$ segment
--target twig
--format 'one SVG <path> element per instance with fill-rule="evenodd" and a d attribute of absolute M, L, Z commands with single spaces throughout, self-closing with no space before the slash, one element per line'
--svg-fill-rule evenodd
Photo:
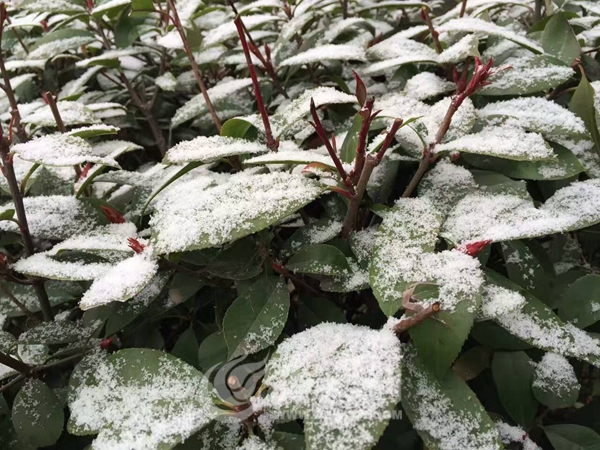
<path fill-rule="evenodd" d="M 355 184 L 359 181 L 364 167 L 366 150 L 366 143 L 371 123 L 373 118 L 372 113 L 374 102 L 374 98 L 371 98 L 366 101 L 364 105 L 358 113 L 362 119 L 361 127 L 358 139 L 354 168 L 351 174 L 351 181 Z"/>
<path fill-rule="evenodd" d="M 5 92 L 11 108 L 11 114 L 14 119 L 14 122 L 20 142 L 27 142 L 29 138 L 22 125 L 20 113 L 18 109 L 18 105 L 11 84 L 9 76 L 4 63 L 4 58 L 0 56 L 0 70 L 5 84 L 2 87 Z M 5 4 L 1 2 L 0 7 L 0 41 L 2 40 L 4 28 L 4 22 L 8 19 L 8 15 Z"/>
<path fill-rule="evenodd" d="M 462 0 L 462 3 L 459 15 L 459 19 L 460 18 L 464 17 L 466 10 L 467 4 L 467 0 Z"/>
<path fill-rule="evenodd" d="M 393 327 L 393 331 L 398 335 L 412 327 L 422 322 L 431 317 L 440 311 L 440 304 L 436 302 L 425 308 L 420 312 L 408 317 L 404 317 Z"/>
<path fill-rule="evenodd" d="M 356 189 L 356 195 L 351 199 L 349 208 L 344 221 L 341 234 L 341 238 L 347 238 L 354 228 L 356 223 L 361 202 L 366 190 L 369 181 L 373 171 L 381 162 L 395 135 L 403 122 L 401 118 L 395 120 L 387 134 L 385 139 L 378 153 L 374 156 L 368 155 Z"/>
<path fill-rule="evenodd" d="M 498 72 L 492 69 L 493 60 L 491 59 L 484 65 L 476 57 L 474 72 L 471 80 L 467 85 L 467 79 L 466 75 L 467 71 L 466 62 L 461 75 L 454 68 L 454 78 L 457 88 L 444 118 L 439 128 L 434 141 L 429 146 L 429 148 L 424 148 L 423 155 L 416 173 L 412 178 L 402 196 L 404 198 L 410 197 L 422 178 L 431 163 L 435 161 L 434 150 L 435 146 L 441 143 L 447 132 L 451 124 L 454 115 L 465 99 L 472 95 L 481 87 L 491 84 L 488 80 L 491 75 Z"/>
<path fill-rule="evenodd" d="M 272 133 L 269 117 L 264 104 L 255 69 L 253 64 L 251 58 L 243 27 L 243 23 L 239 15 L 235 18 L 234 22 L 236 26 L 244 52 L 252 81 L 258 108 L 264 125 L 266 138 L 266 145 L 271 151 L 276 152 L 279 146 L 278 140 L 275 140 Z"/>
<path fill-rule="evenodd" d="M 423 21 L 428 27 L 434 43 L 437 53 L 439 54 L 443 52 L 443 49 L 439 40 L 439 33 L 434 29 L 432 21 L 427 7 L 423 6 L 421 9 L 421 17 Z"/>
<path fill-rule="evenodd" d="M 20 301 L 16 297 L 4 283 L 0 283 L 0 288 L 4 293 L 21 311 L 23 313 L 31 320 L 35 323 L 39 323 L 39 319 Z"/>
<path fill-rule="evenodd" d="M 13 369 L 21 373 L 21 374 L 28 375 L 31 371 L 31 366 L 0 351 L 0 363 Z"/>
<path fill-rule="evenodd" d="M 9 382 L 1 387 L 0 388 L 0 394 L 1 394 L 6 391 L 13 386 L 26 379 L 26 375 L 20 374 L 19 375 Z"/>
<path fill-rule="evenodd" d="M 311 97 L 310 109 L 313 120 L 311 124 L 315 129 L 319 137 L 328 151 L 341 177 L 343 182 L 352 196 L 356 194 L 354 187 L 341 162 L 335 150 L 332 146 L 318 116 L 314 101 Z"/>
<path fill-rule="evenodd" d="M 166 155 L 167 146 L 161 129 L 156 119 L 152 113 L 149 103 L 143 101 L 139 96 L 137 92 L 129 80 L 121 70 L 120 72 L 120 77 L 130 95 L 133 102 L 143 115 L 147 122 L 155 139 L 158 148 L 162 156 Z"/>
<path fill-rule="evenodd" d="M 210 114 L 217 129 L 220 133 L 222 125 L 220 120 L 209 97 L 206 87 L 202 79 L 202 75 L 196 62 L 190 47 L 173 0 L 167 0 L 168 7 L 169 7 L 173 14 L 173 24 L 177 29 L 183 43 L 185 52 L 192 67 L 193 72 Z"/>
<path fill-rule="evenodd" d="M 340 0 L 342 11 L 342 15 L 343 19 L 346 19 L 348 16 L 348 0 Z"/>
<path fill-rule="evenodd" d="M 18 221 L 18 225 L 20 230 L 25 250 L 26 256 L 32 256 L 35 252 L 33 243 L 29 229 L 27 218 L 19 185 L 14 171 L 13 158 L 10 152 L 10 143 L 5 136 L 0 135 L 0 157 L 2 158 L 3 172 L 9 186 Z M 41 310 L 46 321 L 51 321 L 53 317 L 49 300 L 42 281 L 40 280 L 35 280 L 33 286 L 39 301 Z"/>

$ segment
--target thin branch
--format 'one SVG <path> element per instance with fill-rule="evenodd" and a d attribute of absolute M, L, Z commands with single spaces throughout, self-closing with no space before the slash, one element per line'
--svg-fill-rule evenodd
<path fill-rule="evenodd" d="M 20 230 L 25 250 L 26 256 L 32 256 L 35 251 L 28 225 L 28 222 L 19 185 L 14 171 L 13 158 L 10 152 L 10 143 L 5 136 L 0 136 L 0 155 L 2 159 L 3 172 L 9 186 L 18 221 L 18 225 Z M 40 280 L 35 280 L 33 286 L 39 301 L 41 310 L 46 321 L 51 321 L 53 317 L 49 300 L 42 281 Z"/>
<path fill-rule="evenodd" d="M 13 369 L 21 373 L 21 374 L 28 375 L 31 371 L 31 366 L 0 351 L 0 363 Z"/>
<path fill-rule="evenodd" d="M 167 147 L 162 131 L 156 119 L 149 108 L 149 104 L 143 101 L 140 97 L 132 84 L 122 71 L 120 71 L 120 77 L 130 95 L 133 102 L 143 115 L 147 122 L 153 135 L 160 152 L 163 157 L 166 153 Z"/>
<path fill-rule="evenodd" d="M 51 92 L 46 92 L 41 94 L 45 102 L 47 103 L 51 110 L 53 115 L 59 132 L 64 133 L 67 131 L 59 111 L 57 104 L 56 99 Z M 75 171 L 76 175 L 76 179 L 79 180 L 81 173 L 81 168 L 77 163 L 73 167 Z"/>
<path fill-rule="evenodd" d="M 17 131 L 17 135 L 19 138 L 20 142 L 27 142 L 29 138 L 23 127 L 20 114 L 18 108 L 18 104 L 11 85 L 10 78 L 6 69 L 3 57 L 0 54 L 0 71 L 2 75 L 4 83 L 3 87 L 2 87 L 5 92 L 11 108 L 11 114 L 14 119 L 14 125 Z M 4 22 L 8 19 L 8 15 L 4 2 L 0 6 L 0 42 L 3 36 Z"/>
<path fill-rule="evenodd" d="M 243 27 L 243 23 L 239 14 L 234 20 L 243 49 L 250 74 L 259 111 L 264 125 L 266 138 L 266 145 L 271 151 L 276 152 L 279 146 L 278 140 L 275 140 L 272 133 L 269 117 L 265 107 L 256 73 L 250 54 Z"/>
<path fill-rule="evenodd" d="M 464 17 L 466 10 L 467 4 L 467 0 L 462 0 L 461 8 L 460 11 L 459 16 L 460 18 Z"/>
<path fill-rule="evenodd" d="M 169 7 L 173 14 L 173 22 L 178 31 L 184 46 L 184 49 L 190 63 L 197 82 L 202 94 L 210 114 L 217 129 L 220 132 L 222 125 L 208 94 L 206 87 L 202 79 L 202 76 L 198 66 L 195 60 L 188 41 L 183 27 L 179 18 L 178 13 L 173 0 L 167 0 L 168 7 Z"/>
<path fill-rule="evenodd" d="M 0 388 L 0 394 L 1 394 L 6 391 L 13 386 L 26 379 L 26 375 L 20 374 L 19 375 L 9 382 L 1 387 Z"/>
<path fill-rule="evenodd" d="M 361 117 L 362 121 L 358 139 L 355 162 L 353 171 L 351 175 L 352 182 L 355 184 L 359 181 L 364 167 L 366 151 L 366 144 L 372 119 L 372 111 L 374 103 L 374 98 L 371 98 L 366 101 L 364 105 L 358 113 Z"/>
<path fill-rule="evenodd" d="M 16 28 L 12 28 L 11 30 L 17 40 L 27 55 L 28 53 L 29 55 L 29 49 L 28 47 L 22 39 Z M 7 15 L 7 21 L 10 25 L 11 23 L 10 17 L 8 17 Z"/>
<path fill-rule="evenodd" d="M 421 17 L 423 21 L 428 27 L 434 43 L 437 53 L 439 54 L 443 52 L 443 49 L 439 40 L 439 33 L 435 30 L 427 7 L 423 6 L 421 9 Z"/>
<path fill-rule="evenodd" d="M 352 196 L 356 194 L 354 187 L 339 158 L 335 150 L 332 146 L 318 116 L 314 101 L 311 97 L 310 110 L 314 122 L 311 123 L 323 143 L 328 151 L 341 177 L 343 182 Z"/>
<path fill-rule="evenodd" d="M 349 208 L 344 221 L 341 234 L 341 238 L 347 238 L 354 229 L 357 220 L 361 202 L 366 190 L 369 181 L 373 171 L 380 163 L 394 138 L 403 121 L 399 118 L 395 120 L 387 134 L 385 139 L 378 153 L 374 156 L 368 155 L 356 189 L 356 195 L 351 199 Z"/>
<path fill-rule="evenodd" d="M 348 0 L 340 0 L 342 11 L 342 15 L 343 19 L 346 19 L 348 16 Z"/>

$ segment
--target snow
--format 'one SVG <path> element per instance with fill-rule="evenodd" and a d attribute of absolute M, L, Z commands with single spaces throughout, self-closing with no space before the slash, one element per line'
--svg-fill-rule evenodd
<path fill-rule="evenodd" d="M 254 155 L 269 152 L 268 148 L 263 144 L 242 139 L 227 137 L 217 136 L 205 137 L 203 135 L 189 141 L 184 141 L 179 143 L 170 149 L 165 156 L 163 163 L 168 164 L 183 164 L 196 161 L 204 163 L 208 163 L 231 156 L 238 155 Z"/>
<path fill-rule="evenodd" d="M 283 60 L 279 65 L 280 67 L 318 63 L 325 61 L 337 60 L 344 61 L 352 60 L 355 61 L 366 61 L 366 56 L 365 52 L 362 48 L 352 45 L 337 45 L 331 44 L 311 48 L 308 50 Z"/>
<path fill-rule="evenodd" d="M 103 275 L 111 269 L 110 264 L 102 263 L 93 263 L 85 264 L 82 262 L 66 262 L 58 261 L 49 257 L 48 253 L 38 253 L 27 258 L 23 258 L 13 265 L 14 270 L 25 275 L 42 277 L 50 279 L 59 280 L 79 281 L 92 280 Z"/>
<path fill-rule="evenodd" d="M 567 392 L 580 389 L 580 385 L 573 367 L 565 357 L 555 353 L 549 352 L 544 355 L 542 359 L 535 367 L 535 373 L 532 386 L 543 390 L 552 392 L 560 397 Z"/>
<path fill-rule="evenodd" d="M 403 360 L 404 369 L 411 379 L 411 388 L 415 392 L 410 394 L 410 404 L 415 410 L 413 426 L 416 431 L 427 433 L 435 440 L 435 448 L 441 450 L 498 450 L 498 434 L 494 428 L 484 431 L 480 428 L 482 419 L 481 413 L 473 408 L 468 407 L 468 398 L 454 400 L 447 395 L 447 389 L 434 377 L 421 370 L 413 361 L 414 357 L 410 358 L 405 356 Z M 415 353 L 415 348 L 403 346 L 405 352 Z M 403 396 L 408 395 L 403 392 Z"/>
<path fill-rule="evenodd" d="M 498 125 L 519 126 L 528 130 L 540 133 L 545 136 L 571 134 L 587 136 L 587 132 L 583 121 L 571 111 L 556 103 L 541 97 L 522 97 L 509 100 L 491 103 L 476 111 L 480 120 L 490 125 Z"/>
<path fill-rule="evenodd" d="M 453 311 L 459 302 L 466 301 L 473 307 L 483 282 L 478 260 L 456 250 L 433 253 L 441 221 L 439 213 L 428 199 L 399 199 L 391 210 L 386 213 L 377 235 L 375 249 L 371 265 L 371 284 L 379 301 L 385 303 L 390 303 L 396 310 L 383 311 L 390 315 L 394 314 L 400 306 L 399 300 L 404 287 L 399 290 L 398 284 L 406 287 L 419 283 L 434 283 L 438 286 L 440 307 L 444 310 Z"/>
<path fill-rule="evenodd" d="M 108 165 L 114 167 L 120 168 L 119 164 L 112 158 L 108 156 L 96 156 L 93 152 L 92 146 L 82 138 L 65 134 L 54 134 L 40 137 L 26 143 L 21 143 L 13 146 L 12 151 L 19 155 L 23 160 L 35 162 L 51 166 L 70 166 L 87 162 Z"/>
<path fill-rule="evenodd" d="M 204 37 L 203 43 L 203 47 L 209 47 L 233 38 L 238 39 L 238 33 L 233 20 L 231 20 L 207 32 Z M 243 17 L 243 22 L 247 30 L 251 30 L 260 26 L 273 22 L 281 20 L 279 16 L 268 14 L 256 14 Z"/>
<path fill-rule="evenodd" d="M 417 100 L 423 100 L 453 91 L 454 91 L 456 87 L 454 83 L 443 79 L 430 72 L 421 72 L 414 76 L 407 81 L 404 90 L 406 95 Z"/>
<path fill-rule="evenodd" d="M 320 163 L 333 168 L 335 167 L 334 163 L 329 155 L 324 155 L 316 151 L 296 149 L 292 149 L 288 150 L 281 150 L 276 153 L 271 153 L 250 158 L 244 161 L 244 164 L 248 165 L 263 164 L 299 164 Z"/>
<path fill-rule="evenodd" d="M 485 284 L 482 294 L 481 310 L 478 313 L 478 319 L 483 320 L 493 319 L 520 309 L 525 305 L 526 301 L 522 294 L 516 291 L 492 284 Z"/>
<path fill-rule="evenodd" d="M 543 48 L 536 43 L 508 29 L 480 19 L 467 17 L 462 17 L 464 18 L 451 20 L 436 28 L 439 33 L 448 32 L 463 32 L 480 33 L 486 35 L 493 35 L 500 36 L 515 42 L 524 47 L 536 53 L 543 54 L 544 52 Z"/>
<path fill-rule="evenodd" d="M 473 34 L 469 35 L 466 35 L 457 42 L 446 49 L 442 53 L 438 55 L 437 61 L 441 64 L 456 63 L 464 61 L 469 56 L 479 56 L 478 47 L 479 40 L 477 36 Z"/>
<path fill-rule="evenodd" d="M 541 236 L 584 228 L 600 221 L 600 180 L 592 179 L 581 182 L 576 182 L 569 186 L 559 190 L 539 208 L 535 208 L 531 201 L 516 195 L 505 194 L 493 195 L 482 193 L 469 194 L 454 207 L 444 225 L 442 235 L 457 243 L 474 242 L 488 240 L 495 242 Z"/>
<path fill-rule="evenodd" d="M 175 92 L 177 85 L 177 80 L 171 72 L 167 72 L 157 77 L 156 77 L 155 81 L 156 85 L 160 87 L 162 90 L 166 91 Z"/>
<path fill-rule="evenodd" d="M 5 67 L 8 72 L 12 71 L 26 68 L 30 68 L 43 69 L 45 65 L 46 59 L 41 59 L 39 60 L 10 60 L 5 62 Z"/>
<path fill-rule="evenodd" d="M 461 152 L 492 156 L 513 160 L 530 161 L 551 159 L 555 157 L 551 147 L 546 143 L 541 135 L 537 133 L 527 133 L 522 128 L 516 127 L 504 126 L 500 127 L 486 127 L 480 132 L 464 136 L 449 142 L 436 145 L 433 153 Z"/>
<path fill-rule="evenodd" d="M 99 118 L 95 116 L 91 109 L 87 106 L 77 102 L 67 101 L 59 101 L 57 105 L 60 116 L 65 126 L 92 124 L 100 122 Z M 38 126 L 51 127 L 56 127 L 56 121 L 49 106 L 44 106 L 37 109 L 30 114 L 22 117 L 22 123 L 27 124 L 34 124 Z"/>
<path fill-rule="evenodd" d="M 102 13 L 105 13 L 111 9 L 131 4 L 132 0 L 109 0 L 99 4 L 92 9 L 91 14 L 94 15 L 102 15 Z"/>
<path fill-rule="evenodd" d="M 29 52 L 26 59 L 33 60 L 37 60 L 48 59 L 67 51 L 89 44 L 95 40 L 93 36 L 75 36 L 69 38 L 59 39 L 43 43 Z"/>
<path fill-rule="evenodd" d="M 150 223 L 154 235 L 156 250 L 159 254 L 183 251 L 191 247 L 203 248 L 219 245 L 242 237 L 267 226 L 294 212 L 320 195 L 322 188 L 318 183 L 302 176 L 283 173 L 275 173 L 259 175 L 248 175 L 241 173 L 220 185 L 208 188 L 210 181 L 204 182 L 204 190 L 194 188 L 195 196 L 189 196 L 190 186 L 198 182 L 194 180 L 174 185 L 163 193 L 156 203 L 155 212 Z"/>
<path fill-rule="evenodd" d="M 117 60 L 122 57 L 136 55 L 145 51 L 141 48 L 139 48 L 129 47 L 131 48 L 106 50 L 99 55 L 94 57 L 84 59 L 75 63 L 76 67 L 81 68 L 85 68 L 97 63 L 101 63 L 106 61 Z M 124 0 L 125 2 L 129 3 L 132 0 Z M 115 1 L 123 1 L 123 0 L 112 0 Z"/>
<path fill-rule="evenodd" d="M 127 349 L 107 357 L 93 355 L 78 365 L 77 377 L 81 382 L 70 390 L 68 403 L 71 413 L 68 428 L 78 430 L 78 434 L 91 434 L 100 431 L 91 446 L 96 450 L 155 450 L 174 447 L 176 443 L 190 436 L 214 418 L 215 412 L 211 407 L 206 379 L 196 369 L 165 353 L 146 349 Z M 146 357 L 151 364 L 146 368 Z"/>
<path fill-rule="evenodd" d="M 80 308 L 84 310 L 97 307 L 115 301 L 122 302 L 126 301 L 142 291 L 143 288 L 151 282 L 158 269 L 157 261 L 151 256 L 151 250 L 148 246 L 144 251 L 120 262 L 113 267 L 101 277 L 96 279 L 84 294 L 79 304 Z"/>
<path fill-rule="evenodd" d="M 453 164 L 447 159 L 441 159 L 424 177 L 419 185 L 418 191 L 419 197 L 425 198 L 431 201 L 440 213 L 446 215 L 452 207 L 457 202 L 468 193 L 477 189 L 477 185 L 471 172 L 460 166 Z"/>
<path fill-rule="evenodd" d="M 522 444 L 522 450 L 541 450 L 523 429 L 517 426 L 513 426 L 502 422 L 496 422 L 503 444 L 509 444 L 513 442 Z"/>
<path fill-rule="evenodd" d="M 87 70 L 79 77 L 66 83 L 62 88 L 59 94 L 59 99 L 63 99 L 83 93 L 85 90 L 85 86 L 87 82 L 91 80 L 94 75 L 104 68 L 101 66 L 93 66 Z"/>
<path fill-rule="evenodd" d="M 305 417 L 305 434 L 308 446 L 312 448 L 343 449 L 370 449 L 379 437 L 372 428 L 378 423 L 387 421 L 386 414 L 393 409 L 400 396 L 400 342 L 391 330 L 386 329 L 378 331 L 356 325 L 325 323 L 317 325 L 282 342 L 277 349 L 277 356 L 268 361 L 264 383 L 271 388 L 265 399 L 252 398 L 255 408 L 275 417 L 288 411 Z"/>
<path fill-rule="evenodd" d="M 134 224 L 126 222 L 121 224 L 111 224 L 97 228 L 93 231 L 67 238 L 63 241 L 57 244 L 50 250 L 45 253 L 49 255 L 57 255 L 60 251 L 71 250 L 80 250 L 88 252 L 123 252 L 127 254 L 134 253 L 127 243 L 127 237 L 136 237 L 136 228 Z"/>
<path fill-rule="evenodd" d="M 73 196 L 64 196 L 54 195 L 48 196 L 24 197 L 23 202 L 28 221 L 29 229 L 34 237 L 45 239 L 65 239 L 76 233 L 80 234 L 96 227 L 96 221 L 93 215 L 88 212 L 87 205 L 83 202 L 78 200 Z M 18 225 L 11 221 L 0 221 L 0 230 L 5 231 L 18 232 Z M 14 208 L 12 202 L 1 207 L 0 212 Z"/>
<path fill-rule="evenodd" d="M 226 79 L 206 91 L 213 105 L 222 100 L 229 99 L 239 91 L 252 85 L 252 81 L 249 77 L 245 79 Z M 208 112 L 208 109 L 206 105 L 202 94 L 198 94 L 178 109 L 172 119 L 171 127 L 175 127 L 186 121 Z"/>

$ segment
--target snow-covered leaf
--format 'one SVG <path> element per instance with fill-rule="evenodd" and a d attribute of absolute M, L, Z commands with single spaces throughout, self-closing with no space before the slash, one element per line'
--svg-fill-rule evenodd
<path fill-rule="evenodd" d="M 24 160 L 51 166 L 71 166 L 90 162 L 120 168 L 119 164 L 110 156 L 99 156 L 95 155 L 92 146 L 82 138 L 66 134 L 57 134 L 53 135 L 47 135 L 25 143 L 17 144 L 11 149 Z"/>
<path fill-rule="evenodd" d="M 223 334 L 229 350 L 229 360 L 242 355 L 253 354 L 274 344 L 281 333 L 288 316 L 289 302 L 289 293 L 283 279 L 271 276 L 259 279 L 241 296 L 236 299 L 226 312 L 223 321 Z"/>
<path fill-rule="evenodd" d="M 366 61 L 366 56 L 365 51 L 360 47 L 353 45 L 338 45 L 330 44 L 311 48 L 308 50 L 290 57 L 282 61 L 279 65 L 281 67 L 299 65 L 318 63 L 322 63 L 324 61 Z"/>
<path fill-rule="evenodd" d="M 32 60 L 48 59 L 67 51 L 75 49 L 81 46 L 89 44 L 96 39 L 92 32 L 85 30 L 80 30 L 67 28 L 52 31 L 39 38 L 31 48 L 26 58 Z"/>
<path fill-rule="evenodd" d="M 275 418 L 284 413 L 286 420 L 291 420 L 289 412 L 304 416 L 306 447 L 327 450 L 343 448 L 370 449 L 377 441 L 388 423 L 390 414 L 400 397 L 400 343 L 392 331 L 388 329 L 378 331 L 353 325 L 325 323 L 313 327 L 288 339 L 278 346 L 276 354 L 268 361 L 264 383 L 271 388 L 266 398 L 256 401 L 256 405 L 267 414 Z"/>
<path fill-rule="evenodd" d="M 95 124 L 100 122 L 99 118 L 94 114 L 92 110 L 85 105 L 81 103 L 69 101 L 61 101 L 57 103 L 58 111 L 65 126 Z M 49 106 L 41 106 L 22 118 L 22 122 L 26 124 L 33 124 L 42 127 L 56 127 L 56 121 L 52 112 Z"/>
<path fill-rule="evenodd" d="M 537 400 L 543 404 L 553 409 L 571 407 L 577 400 L 579 395 L 580 385 L 573 367 L 564 356 L 554 353 L 549 352 L 544 355 L 540 362 L 536 364 L 533 379 L 532 387 L 533 393 Z"/>
<path fill-rule="evenodd" d="M 200 136 L 192 140 L 181 142 L 169 149 L 163 161 L 164 164 L 185 164 L 191 162 L 209 163 L 224 158 L 237 155 L 254 155 L 268 152 L 268 148 L 263 144 L 256 142 L 252 142 L 242 139 L 238 139 L 222 136 L 212 136 L 210 137 Z"/>
<path fill-rule="evenodd" d="M 245 236 L 261 230 L 291 214 L 319 196 L 324 189 L 321 185 L 302 176 L 283 173 L 276 173 L 252 176 L 242 173 L 223 184 L 213 187 L 207 187 L 203 192 L 196 191 L 194 196 L 190 197 L 188 183 L 175 184 L 159 198 L 151 222 L 157 253 L 169 253 L 216 246 Z"/>
<path fill-rule="evenodd" d="M 331 276 L 348 274 L 350 270 L 346 257 L 337 247 L 331 245 L 321 244 L 304 246 L 290 258 L 285 267 L 293 272 L 320 275 L 327 275 Z"/>
<path fill-rule="evenodd" d="M 85 358 L 74 370 L 69 383 L 68 405 L 71 413 L 67 427 L 70 434 L 81 435 L 98 434 L 90 447 L 95 450 L 105 450 L 123 447 L 134 449 L 170 449 L 207 424 L 216 415 L 212 409 L 208 383 L 200 372 L 170 354 L 148 349 L 125 349 L 106 357 L 96 355 Z"/>

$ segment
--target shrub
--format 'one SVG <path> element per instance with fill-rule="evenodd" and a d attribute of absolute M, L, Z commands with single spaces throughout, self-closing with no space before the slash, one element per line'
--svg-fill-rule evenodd
<path fill-rule="evenodd" d="M 0 7 L 2 97 L 0 208 L 0 447 L 8 449 L 51 447 L 61 449 L 404 449 L 599 448 L 596 398 L 600 357 L 600 284 L 597 235 L 600 218 L 599 42 L 600 8 L 592 1 L 491 0 L 435 1 L 259 0 L 252 3 L 130 0 L 20 0 Z"/>

